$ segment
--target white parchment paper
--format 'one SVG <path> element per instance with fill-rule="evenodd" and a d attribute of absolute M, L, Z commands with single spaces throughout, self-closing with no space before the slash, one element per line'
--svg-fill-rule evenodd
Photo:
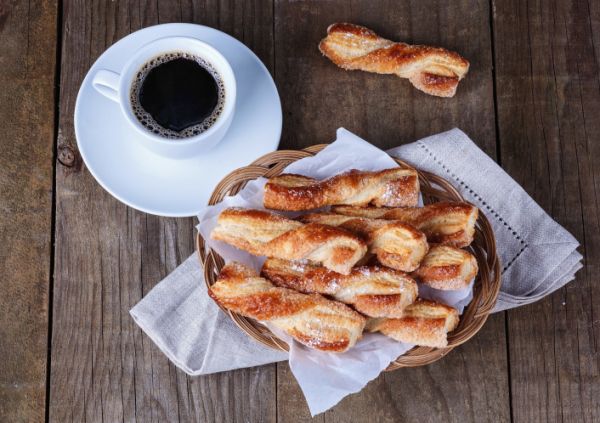
<path fill-rule="evenodd" d="M 313 350 L 294 341 L 286 334 L 275 330 L 276 334 L 290 345 L 289 365 L 306 398 L 310 411 L 313 416 L 331 408 L 347 395 L 359 391 L 389 365 L 390 362 L 413 347 L 413 345 L 400 343 L 380 334 L 365 334 L 355 347 L 343 354 L 329 353 Z M 396 167 L 396 162 L 386 153 L 341 127 L 337 132 L 337 140 L 314 156 L 294 162 L 286 168 L 285 172 L 299 174 L 319 179 L 324 179 L 352 169 L 373 171 Z M 265 258 L 251 255 L 221 242 L 210 239 L 210 234 L 216 225 L 219 213 L 229 207 L 237 207 L 263 209 L 263 188 L 266 180 L 261 178 L 251 182 L 235 196 L 225 198 L 221 203 L 207 207 L 198 214 L 199 221 L 198 230 L 209 246 L 224 258 L 226 262 L 237 261 L 259 270 Z M 424 298 L 433 299 L 458 308 L 460 312 L 472 300 L 472 283 L 468 288 L 456 291 L 440 291 L 419 285 L 419 295 Z"/>

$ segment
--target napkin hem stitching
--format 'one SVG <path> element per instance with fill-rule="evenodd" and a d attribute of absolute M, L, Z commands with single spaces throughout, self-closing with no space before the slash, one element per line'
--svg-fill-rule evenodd
<path fill-rule="evenodd" d="M 453 172 L 420 140 L 417 141 L 417 145 L 426 151 L 426 152 L 437 164 L 441 166 L 443 170 L 462 186 L 470 192 L 489 212 L 512 233 L 513 237 L 523 246 L 503 268 L 500 274 L 504 274 L 529 246 L 523 239 L 523 237 L 503 218 L 495 210 L 489 206 L 485 200 L 466 183 L 462 180 Z"/>

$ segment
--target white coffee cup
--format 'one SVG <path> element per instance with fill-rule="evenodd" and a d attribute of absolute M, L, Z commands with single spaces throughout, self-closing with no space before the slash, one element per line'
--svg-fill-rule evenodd
<path fill-rule="evenodd" d="M 135 128 L 139 135 L 138 139 L 149 149 L 163 156 L 173 158 L 186 158 L 208 150 L 222 140 L 232 121 L 234 113 L 236 98 L 236 81 L 232 68 L 223 55 L 210 45 L 194 38 L 186 37 L 166 37 L 151 42 L 140 49 L 132 56 L 119 72 L 104 69 L 97 71 L 93 78 L 92 84 L 97 91 L 120 105 L 121 112 L 131 127 Z M 131 104 L 130 93 L 135 77 L 144 64 L 159 56 L 176 52 L 184 52 L 198 57 L 209 63 L 219 74 L 224 85 L 225 96 L 222 111 L 210 128 L 199 134 L 189 137 L 177 139 L 170 139 L 154 133 L 148 129 L 136 118 Z"/>

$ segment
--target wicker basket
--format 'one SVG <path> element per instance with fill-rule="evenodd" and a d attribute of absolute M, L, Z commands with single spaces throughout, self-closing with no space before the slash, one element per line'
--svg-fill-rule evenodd
<path fill-rule="evenodd" d="M 474 287 L 473 299 L 464 311 L 457 329 L 448 335 L 448 346 L 444 348 L 415 347 L 391 363 L 386 370 L 393 370 L 403 367 L 413 367 L 429 364 L 441 358 L 457 346 L 467 341 L 480 330 L 495 305 L 500 286 L 500 266 L 496 251 L 495 239 L 491 226 L 484 215 L 480 212 L 476 227 L 475 240 L 469 248 L 478 261 L 479 271 Z M 272 152 L 260 158 L 248 166 L 236 170 L 229 174 L 216 186 L 208 204 L 213 205 L 221 201 L 224 197 L 237 194 L 249 181 L 261 177 L 270 177 L 280 174 L 284 168 L 294 161 L 314 155 L 327 145 L 316 145 L 299 151 L 287 150 Z M 428 204 L 438 201 L 464 201 L 458 191 L 446 180 L 428 172 L 418 171 L 424 203 Z M 236 324 L 251 337 L 267 346 L 285 351 L 289 349 L 288 344 L 278 338 L 263 325 L 256 321 L 224 309 Z M 203 238 L 198 234 L 197 243 L 199 258 L 204 268 L 205 283 L 209 286 L 215 283 L 220 270 L 224 265 L 223 259 L 217 254 L 205 245 Z M 411 167 L 406 162 L 393 158 L 400 166 Z"/>

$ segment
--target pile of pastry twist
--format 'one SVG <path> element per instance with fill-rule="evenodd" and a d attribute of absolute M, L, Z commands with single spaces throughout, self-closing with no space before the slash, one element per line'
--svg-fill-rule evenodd
<path fill-rule="evenodd" d="M 352 347 L 365 331 L 379 332 L 396 340 L 421 346 L 442 347 L 447 346 L 447 334 L 456 328 L 459 319 L 457 310 L 447 305 L 419 298 L 418 287 L 420 283 L 439 290 L 455 290 L 467 287 L 478 273 L 476 258 L 465 249 L 473 240 L 478 209 L 469 203 L 441 202 L 417 208 L 419 196 L 418 173 L 412 169 L 394 168 L 376 172 L 352 171 L 321 181 L 299 175 L 285 174 L 269 179 L 264 188 L 264 205 L 266 209 L 285 211 L 312 211 L 293 220 L 273 211 L 230 208 L 222 211 L 210 237 L 258 256 L 265 256 L 266 260 L 260 272 L 238 263 L 229 263 L 222 270 L 217 281 L 209 290 L 211 297 L 222 306 L 234 312 L 274 325 L 305 345 L 324 351 L 343 352 Z"/>

